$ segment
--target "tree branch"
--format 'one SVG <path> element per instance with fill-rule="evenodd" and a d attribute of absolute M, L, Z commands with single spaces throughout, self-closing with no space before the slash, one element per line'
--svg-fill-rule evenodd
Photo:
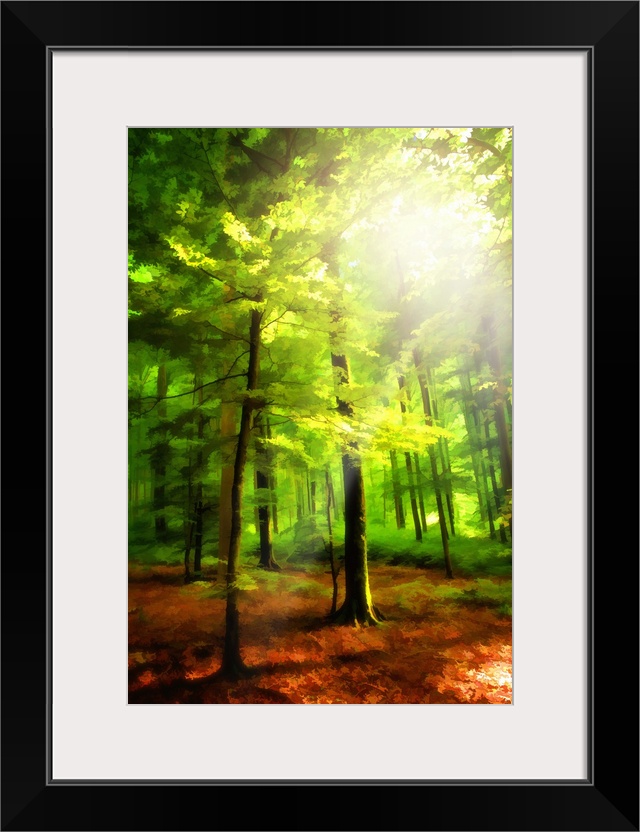
<path fill-rule="evenodd" d="M 207 387 L 235 378 L 246 377 L 246 372 L 241 373 L 230 374 L 210 382 L 205 383 L 185 392 L 157 398 L 152 396 L 142 397 L 140 401 L 151 399 L 155 399 L 154 404 L 140 415 L 145 415 L 151 411 L 160 402 L 169 399 L 173 399 L 189 395 L 193 395 L 196 392 Z M 235 364 L 241 356 L 238 356 L 234 362 Z M 246 355 L 246 352 L 241 355 Z"/>
<path fill-rule="evenodd" d="M 216 175 L 212 166 L 206 150 L 202 140 L 201 147 L 204 154 L 212 176 L 215 183 L 226 204 L 227 204 L 237 221 L 238 219 L 237 213 L 235 208 L 225 193 L 217 179 Z"/>

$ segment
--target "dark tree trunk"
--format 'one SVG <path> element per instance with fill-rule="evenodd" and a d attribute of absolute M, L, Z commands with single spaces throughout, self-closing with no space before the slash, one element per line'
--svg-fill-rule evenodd
<path fill-rule="evenodd" d="M 414 525 L 415 537 L 418 542 L 422 542 L 422 530 L 418 508 L 416 497 L 416 492 L 414 480 L 412 461 L 410 452 L 405 452 L 405 462 L 407 473 L 409 489 L 410 503 Z M 398 385 L 400 390 L 406 389 L 405 384 L 405 380 L 403 376 L 398 376 Z M 402 399 L 400 403 L 402 416 L 406 413 L 406 404 Z M 408 389 L 406 392 L 408 398 Z"/>
<path fill-rule="evenodd" d="M 267 448 L 267 458 L 269 470 L 269 487 L 271 499 L 271 516 L 273 532 L 279 534 L 278 519 L 277 494 L 277 479 L 274 465 L 273 454 L 270 445 Z M 267 434 L 267 438 L 270 439 L 272 438 L 271 428 L 269 419 L 266 420 Z"/>
<path fill-rule="evenodd" d="M 312 508 L 312 503 L 310 481 L 310 477 L 308 469 L 306 469 L 305 476 L 307 503 L 308 513 L 313 513 Z"/>
<path fill-rule="evenodd" d="M 190 568 L 190 556 L 193 543 L 193 539 L 195 527 L 195 522 L 191 519 L 188 524 L 188 528 L 186 538 L 184 561 L 185 572 L 184 575 L 184 582 L 189 583 L 193 580 Z"/>
<path fill-rule="evenodd" d="M 298 477 L 294 474 L 294 481 L 296 497 L 296 512 L 297 520 L 300 521 L 304 515 L 304 505 L 303 490 L 302 485 Z"/>
<path fill-rule="evenodd" d="M 257 504 L 254 507 L 254 524 L 256 532 L 259 533 L 260 524 L 259 507 Z M 254 492 L 259 488 L 258 481 L 258 473 L 257 468 L 254 471 Z"/>
<path fill-rule="evenodd" d="M 192 471 L 191 452 L 189 452 L 188 461 L 187 496 L 186 503 L 186 513 L 187 517 L 186 521 L 184 565 L 185 569 L 184 578 L 185 583 L 191 582 L 190 559 L 191 551 L 193 543 L 193 538 L 195 527 L 194 519 L 191 512 L 192 488 Z"/>
<path fill-rule="evenodd" d="M 453 578 L 453 574 L 449 548 L 449 542 L 441 489 L 438 476 L 435 447 L 430 443 L 427 447 L 436 497 L 445 568 L 445 573 L 448 578 Z M 414 350 L 414 361 L 417 371 L 419 386 L 421 394 L 426 425 L 433 426 L 433 420 L 427 380 L 425 375 L 420 369 L 420 357 Z"/>
<path fill-rule="evenodd" d="M 377 625 L 384 618 L 372 601 L 369 584 L 367 558 L 365 494 L 358 443 L 352 440 L 346 444 L 342 459 L 342 466 L 344 481 L 344 495 L 345 553 L 344 560 L 345 582 L 345 598 L 343 604 L 333 617 L 334 623 L 355 626 Z M 336 372 L 338 389 L 348 387 L 350 380 L 349 364 L 346 355 L 332 352 L 331 359 Z M 338 412 L 346 418 L 352 418 L 353 412 L 351 404 L 336 394 Z M 334 314 L 334 321 L 339 321 L 339 316 Z"/>
<path fill-rule="evenodd" d="M 332 502 L 333 518 L 336 523 L 340 520 L 339 501 L 336 500 L 334 484 L 333 478 L 330 465 L 328 470 L 329 478 L 329 482 Z"/>
<path fill-rule="evenodd" d="M 383 523 L 383 527 L 386 528 L 387 518 L 387 470 L 385 465 L 383 463 Z"/>
<path fill-rule="evenodd" d="M 489 473 L 493 491 L 497 517 L 499 521 L 499 535 L 502 543 L 507 543 L 507 538 L 506 533 L 501 515 L 502 502 L 496 476 L 493 453 L 491 442 L 489 423 L 485 416 L 484 428 L 489 466 Z"/>
<path fill-rule="evenodd" d="M 422 474 L 418 453 L 414 453 L 414 460 L 416 476 L 416 489 L 418 498 L 418 502 L 423 533 L 427 533 L 427 524 L 422 483 L 423 483 Z"/>
<path fill-rule="evenodd" d="M 471 405 L 467 397 L 466 391 L 463 386 L 463 411 L 466 429 L 468 437 L 472 465 L 473 469 L 480 516 L 482 522 L 486 521 L 487 514 L 482 477 L 481 450 L 477 434 L 471 413 Z"/>
<path fill-rule="evenodd" d="M 316 482 L 314 478 L 311 482 L 311 511 L 312 515 L 316 515 Z"/>
<path fill-rule="evenodd" d="M 335 501 L 328 467 L 325 471 L 326 495 L 326 509 L 328 529 L 328 551 L 332 581 L 332 599 L 330 613 L 331 616 L 335 614 L 337 609 L 338 585 L 338 570 L 336 566 L 334 553 L 333 534 L 331 514 L 332 505 Z"/>
<path fill-rule="evenodd" d="M 411 511 L 414 525 L 415 537 L 418 542 L 422 542 L 422 529 L 416 496 L 416 491 L 411 456 L 410 452 L 405 452 L 405 461 L 409 485 L 409 491 Z"/>
<path fill-rule="evenodd" d="M 472 450 L 478 496 L 482 520 L 488 520 L 490 539 L 496 539 L 494 519 L 487 479 L 488 477 L 485 461 L 485 449 L 481 431 L 477 405 L 474 395 L 469 370 L 465 369 L 460 375 L 460 380 L 464 395 L 465 409 L 465 420 Z"/>
<path fill-rule="evenodd" d="M 491 504 L 491 500 L 488 483 L 488 478 L 487 467 L 485 461 L 485 451 L 484 444 L 481 439 L 479 418 L 477 407 L 474 402 L 472 406 L 472 417 L 479 440 L 482 454 L 481 459 L 481 468 L 484 496 L 489 527 L 490 539 L 496 539 L 496 533 L 494 519 L 494 513 Z"/>
<path fill-rule="evenodd" d="M 194 559 L 194 569 L 193 580 L 200 580 L 201 576 L 202 545 L 203 537 L 203 515 L 204 511 L 202 499 L 202 485 L 199 484 L 196 494 L 197 499 L 194 507 L 195 521 L 195 536 Z"/>
<path fill-rule="evenodd" d="M 400 481 L 397 463 L 396 453 L 393 449 L 389 451 L 392 475 L 392 482 L 397 529 L 405 529 L 406 523 L 402 498 Z"/>
<path fill-rule="evenodd" d="M 505 381 L 503 377 L 502 364 L 496 338 L 495 323 L 493 315 L 483 317 L 482 324 L 487 340 L 487 346 L 486 353 L 488 362 L 494 377 L 499 385 L 496 398 L 493 405 L 495 422 L 498 439 L 500 458 L 501 480 L 506 493 L 510 492 L 512 488 L 512 464 L 511 445 L 505 413 L 505 404 L 508 400 Z"/>
<path fill-rule="evenodd" d="M 260 543 L 260 555 L 259 566 L 264 569 L 273 570 L 281 570 L 273 556 L 273 551 L 271 527 L 271 508 L 268 496 L 260 496 L 258 507 L 258 519 Z M 269 463 L 267 447 L 265 441 L 265 430 L 261 414 L 258 413 L 254 420 L 254 426 L 257 430 L 256 455 L 257 460 L 256 473 L 256 485 L 261 495 L 269 495 Z"/>
<path fill-rule="evenodd" d="M 446 488 L 445 492 L 450 525 L 451 535 L 455 537 L 455 510 L 453 496 L 453 491 L 451 481 L 451 466 L 448 449 L 448 442 L 443 438 L 441 448 L 443 455 L 443 460 L 442 458 L 444 472 L 447 477 Z"/>
<path fill-rule="evenodd" d="M 194 573 L 194 580 L 199 580 L 201 576 L 202 548 L 203 536 L 203 457 L 202 445 L 204 437 L 204 417 L 201 411 L 198 414 L 198 430 L 197 434 L 199 443 L 197 457 L 197 476 L 198 480 L 196 485 L 195 526 Z M 198 399 L 200 406 L 203 401 L 203 389 L 198 390 Z M 201 379 L 198 379 L 198 384 L 201 384 Z"/>
<path fill-rule="evenodd" d="M 222 663 L 219 673 L 221 677 L 229 679 L 238 679 L 250 672 L 242 660 L 240 649 L 240 637 L 237 581 L 240 559 L 240 550 L 242 526 L 242 504 L 247 454 L 250 436 L 252 413 L 256 404 L 248 395 L 244 400 L 241 410 L 240 428 L 238 436 L 231 493 L 231 529 L 226 583 L 227 595 L 225 621 L 225 636 Z M 257 389 L 259 370 L 260 336 L 260 326 L 263 313 L 255 309 L 250 313 L 249 359 L 247 375 L 247 392 Z"/>
<path fill-rule="evenodd" d="M 166 518 L 163 512 L 166 506 L 165 493 L 166 461 L 169 449 L 166 439 L 166 432 L 162 430 L 158 433 L 159 439 L 154 450 L 154 487 L 153 500 L 155 532 L 157 542 L 167 542 L 167 527 Z M 158 417 L 161 423 L 166 419 L 166 403 L 165 398 L 167 394 L 168 384 L 166 365 L 162 364 L 158 367 L 157 384 L 157 395 L 158 403 L 157 407 Z"/>
<path fill-rule="evenodd" d="M 231 492 L 233 483 L 234 469 L 233 461 L 235 454 L 235 443 L 237 427 L 236 422 L 236 406 L 232 403 L 223 401 L 221 405 L 220 432 L 222 461 L 220 476 L 219 505 L 218 573 L 217 577 L 220 582 L 226 580 L 227 565 L 230 540 L 232 511 L 231 506 Z"/>
<path fill-rule="evenodd" d="M 455 536 L 455 524 L 453 499 L 453 495 L 451 485 L 451 467 L 449 462 L 448 449 L 448 443 L 446 438 L 442 437 L 438 441 L 438 448 L 442 469 L 443 476 L 446 478 L 444 490 L 447 507 L 447 512 L 449 519 L 449 527 L 451 536 Z M 432 410 L 434 419 L 439 422 L 439 417 L 437 403 L 437 397 L 434 391 L 435 383 L 434 378 L 436 373 L 430 373 L 432 397 Z"/>

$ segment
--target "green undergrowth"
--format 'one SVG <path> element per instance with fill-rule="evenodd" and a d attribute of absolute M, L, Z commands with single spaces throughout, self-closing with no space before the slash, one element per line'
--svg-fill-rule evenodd
<path fill-rule="evenodd" d="M 479 578 L 470 582 L 469 586 L 462 588 L 445 584 L 434 585 L 419 579 L 399 584 L 397 588 L 396 602 L 399 608 L 409 611 L 413 611 L 424 601 L 446 605 L 452 604 L 470 608 L 488 607 L 495 610 L 497 614 L 512 617 L 512 588 L 511 581 L 495 581 L 489 578 Z"/>
<path fill-rule="evenodd" d="M 414 531 L 373 524 L 368 529 L 367 539 L 368 559 L 372 566 L 379 565 L 412 567 L 422 569 L 441 569 L 443 562 L 442 544 L 437 524 L 430 526 L 422 541 L 415 541 Z M 326 527 L 316 518 L 307 516 L 288 528 L 273 536 L 273 553 L 278 563 L 287 569 L 329 568 L 329 538 Z M 492 577 L 510 577 L 512 565 L 511 546 L 485 538 L 458 535 L 450 538 L 449 547 L 455 576 Z M 149 539 L 141 540 L 139 536 L 131 539 L 129 549 L 129 559 L 144 565 L 179 565 L 184 561 L 184 540 L 182 536 L 162 544 Z M 243 531 L 241 557 L 242 566 L 250 567 L 257 564 L 259 557 L 259 537 L 253 524 L 247 523 Z M 203 569 L 213 571 L 217 566 L 217 541 L 205 534 L 203 542 Z M 334 557 L 338 563 L 344 556 L 343 529 L 341 524 L 337 524 L 333 539 Z"/>

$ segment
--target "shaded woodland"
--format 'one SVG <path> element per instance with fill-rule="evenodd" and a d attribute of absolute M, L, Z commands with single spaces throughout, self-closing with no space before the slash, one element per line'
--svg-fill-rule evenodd
<path fill-rule="evenodd" d="M 511 702 L 512 340 L 511 130 L 507 128 L 129 129 L 129 702 L 214 703 L 506 703 Z"/>

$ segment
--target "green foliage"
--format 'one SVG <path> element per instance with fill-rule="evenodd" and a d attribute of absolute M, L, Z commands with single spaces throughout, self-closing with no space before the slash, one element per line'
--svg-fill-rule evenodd
<path fill-rule="evenodd" d="M 435 501 L 436 490 L 453 502 L 458 534 L 449 541 L 455 568 L 466 574 L 507 575 L 511 566 L 508 546 L 488 540 L 487 503 L 497 529 L 511 520 L 496 414 L 500 409 L 510 431 L 511 377 L 511 132 L 509 128 L 136 129 L 129 130 L 129 421 L 130 557 L 150 562 L 180 563 L 190 537 L 197 494 L 205 503 L 203 553 L 209 567 L 216 565 L 223 467 L 233 465 L 241 406 L 250 407 L 270 429 L 264 437 L 253 426 L 245 474 L 241 561 L 246 566 L 255 564 L 259 545 L 254 508 L 262 505 L 278 511 L 280 533 L 272 535 L 275 558 L 301 566 L 326 563 L 328 539 L 324 472 L 328 467 L 341 505 L 341 457 L 346 454 L 362 466 L 366 488 L 369 559 L 394 565 L 441 566 L 441 547 Z M 261 312 L 258 387 L 247 393 L 250 312 Z M 412 488 L 421 490 L 429 527 L 421 544 L 415 543 L 408 504 Z M 335 556 L 340 556 L 344 527 L 332 509 Z M 395 528 L 394 498 L 403 499 L 408 528 Z M 255 469 L 273 477 L 268 488 L 254 488 Z M 221 433 L 224 410 L 231 413 L 232 433 Z M 348 373 L 332 365 L 332 355 L 345 356 Z M 316 482 L 315 516 L 310 505 L 310 481 Z M 392 476 L 390 452 L 397 455 L 397 471 Z M 413 478 L 406 468 L 407 454 L 413 461 Z M 158 533 L 158 519 L 166 522 L 166 532 Z"/>

